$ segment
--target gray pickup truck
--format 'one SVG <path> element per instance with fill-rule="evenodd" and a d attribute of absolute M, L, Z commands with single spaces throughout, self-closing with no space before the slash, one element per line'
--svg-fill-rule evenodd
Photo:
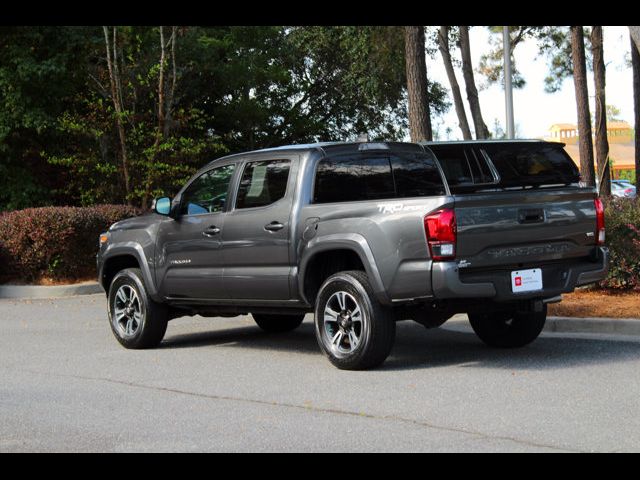
<path fill-rule="evenodd" d="M 561 294 L 606 277 L 609 251 L 604 247 L 604 217 L 602 204 L 594 189 L 581 186 L 578 170 L 560 144 L 537 141 L 478 141 L 442 143 L 322 143 L 281 147 L 228 156 L 209 163 L 191 178 L 175 197 L 156 199 L 153 213 L 117 222 L 101 238 L 97 259 L 99 279 L 107 294 L 110 325 L 117 340 L 126 348 L 151 348 L 162 342 L 169 320 L 186 315 L 233 316 L 251 313 L 259 327 L 269 332 L 283 332 L 299 327 L 305 314 L 314 311 L 316 336 L 322 351 L 338 369 L 364 369 L 379 365 L 388 357 L 394 342 L 396 321 L 411 319 L 429 328 L 438 327 L 456 313 L 467 313 L 474 331 L 488 346 L 521 347 L 533 341 L 544 327 L 548 303 L 561 301 Z"/>

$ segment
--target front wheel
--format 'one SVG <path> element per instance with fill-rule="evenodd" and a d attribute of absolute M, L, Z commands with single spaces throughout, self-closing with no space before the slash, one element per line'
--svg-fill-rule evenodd
<path fill-rule="evenodd" d="M 166 306 L 154 302 L 148 295 L 140 269 L 131 268 L 120 271 L 113 280 L 109 288 L 108 305 L 109 318 L 112 331 L 117 340 L 125 347 L 129 349 L 137 349 L 152 348 L 158 346 L 164 337 L 167 328 L 168 314 Z"/>
<path fill-rule="evenodd" d="M 515 348 L 524 346 L 534 341 L 542 331 L 546 321 L 547 311 L 547 307 L 545 304 L 541 312 L 502 312 L 474 314 L 470 312 L 468 315 L 471 326 L 478 337 L 489 346 L 501 348 Z"/>
<path fill-rule="evenodd" d="M 345 271 L 333 275 L 327 279 L 321 287 L 317 298 L 315 312 L 315 326 L 317 341 L 323 352 L 337 368 L 350 370 L 360 370 L 374 367 L 382 364 L 391 351 L 395 338 L 395 323 L 392 310 L 379 303 L 365 273 L 360 271 Z"/>

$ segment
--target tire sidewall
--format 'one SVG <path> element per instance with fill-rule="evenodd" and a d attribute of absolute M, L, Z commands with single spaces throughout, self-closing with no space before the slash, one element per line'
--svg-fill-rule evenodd
<path fill-rule="evenodd" d="M 342 273 L 338 273 L 328 278 L 321 287 L 317 299 L 314 318 L 316 337 L 319 345 L 324 352 L 334 364 L 352 363 L 362 356 L 367 349 L 370 343 L 372 335 L 372 321 L 373 309 L 367 292 L 357 279 L 348 274 Z M 355 298 L 363 313 L 363 319 L 362 332 L 359 343 L 355 350 L 349 353 L 343 353 L 334 351 L 328 342 L 328 339 L 324 331 L 324 311 L 328 300 L 336 291 L 345 291 Z"/>
<path fill-rule="evenodd" d="M 124 346 L 128 348 L 135 348 L 139 344 L 147 326 L 149 308 L 146 290 L 143 282 L 135 272 L 128 269 L 120 272 L 116 275 L 110 286 L 108 300 L 108 311 L 109 323 L 113 333 L 117 340 Z M 121 336 L 120 332 L 114 324 L 113 317 L 114 319 L 115 298 L 117 290 L 125 284 L 133 288 L 138 296 L 141 307 L 142 320 L 134 335 L 129 337 Z"/>

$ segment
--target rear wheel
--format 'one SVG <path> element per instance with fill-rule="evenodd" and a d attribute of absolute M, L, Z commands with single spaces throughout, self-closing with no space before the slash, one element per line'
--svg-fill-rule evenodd
<path fill-rule="evenodd" d="M 140 268 L 131 268 L 120 271 L 114 278 L 109 288 L 108 305 L 109 320 L 112 331 L 117 340 L 125 347 L 129 349 L 137 349 L 152 348 L 158 346 L 164 337 L 167 328 L 168 314 L 166 306 L 155 302 L 148 296 Z"/>
<path fill-rule="evenodd" d="M 480 314 L 476 313 L 469 313 L 468 315 L 471 326 L 478 337 L 489 346 L 501 348 L 515 348 L 524 346 L 534 341 L 542 331 L 546 321 L 547 310 L 547 306 L 543 304 L 543 308 L 541 312 L 506 312 L 484 313 Z"/>
<path fill-rule="evenodd" d="M 321 287 L 316 301 L 315 318 L 316 337 L 323 352 L 335 366 L 341 369 L 360 370 L 374 367 L 382 364 L 391 351 L 395 338 L 395 319 L 391 309 L 380 304 L 376 297 L 365 273 L 360 271 L 348 271 L 335 274 L 328 278 Z"/>
<path fill-rule="evenodd" d="M 305 314 L 289 315 L 267 314 L 252 314 L 252 315 L 257 325 L 264 331 L 274 333 L 281 333 L 293 330 L 300 326 L 303 321 Z"/>

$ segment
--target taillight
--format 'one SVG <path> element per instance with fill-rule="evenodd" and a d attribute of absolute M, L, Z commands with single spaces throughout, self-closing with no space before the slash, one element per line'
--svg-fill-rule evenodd
<path fill-rule="evenodd" d="M 605 241 L 605 223 L 604 208 L 601 198 L 595 198 L 594 202 L 596 213 L 596 245 L 604 245 Z"/>
<path fill-rule="evenodd" d="M 456 241 L 457 233 L 455 213 L 453 209 L 443 209 L 428 215 L 424 217 L 424 226 L 431 257 L 433 261 L 450 259 L 455 257 L 456 249 Z"/>

